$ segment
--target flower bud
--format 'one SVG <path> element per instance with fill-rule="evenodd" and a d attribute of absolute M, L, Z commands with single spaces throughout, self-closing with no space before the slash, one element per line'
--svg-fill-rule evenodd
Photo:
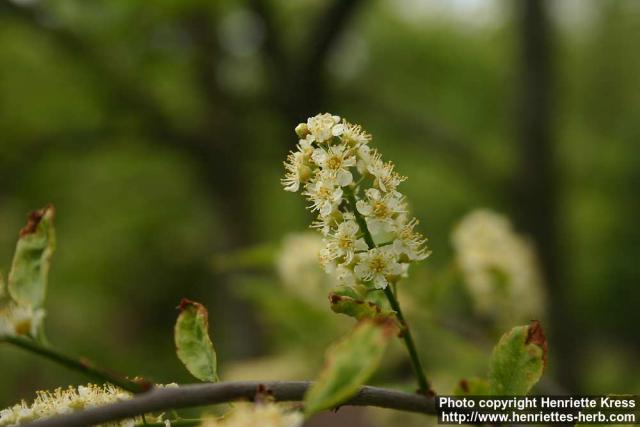
<path fill-rule="evenodd" d="M 299 138 L 303 139 L 310 133 L 308 127 L 306 123 L 301 123 L 296 126 L 295 131 Z"/>

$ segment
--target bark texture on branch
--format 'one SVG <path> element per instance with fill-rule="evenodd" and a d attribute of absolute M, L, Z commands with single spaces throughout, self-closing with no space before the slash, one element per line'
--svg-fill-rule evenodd
<path fill-rule="evenodd" d="M 301 401 L 312 382 L 304 381 L 280 381 L 266 382 L 250 381 L 248 382 L 224 382 L 212 384 L 203 384 L 187 385 L 176 388 L 156 389 L 144 394 L 138 395 L 129 400 L 84 411 L 37 421 L 24 425 L 32 427 L 74 427 L 87 426 L 134 417 L 145 413 L 222 403 L 238 400 L 253 400 L 259 389 L 266 388 L 277 401 Z M 371 406 L 432 415 L 436 414 L 435 399 L 415 394 L 375 387 L 365 386 L 343 405 L 362 406 Z"/>

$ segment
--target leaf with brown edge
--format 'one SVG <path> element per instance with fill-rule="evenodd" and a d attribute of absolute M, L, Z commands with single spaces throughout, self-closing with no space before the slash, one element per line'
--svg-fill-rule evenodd
<path fill-rule="evenodd" d="M 461 380 L 456 387 L 452 393 L 456 396 L 479 396 L 490 395 L 490 387 L 489 383 L 486 379 L 477 377 L 472 377 L 470 378 Z"/>
<path fill-rule="evenodd" d="M 547 342 L 539 321 L 532 321 L 530 325 L 516 327 L 502 336 L 493 351 L 490 364 L 489 379 L 491 394 L 496 395 L 526 395 L 539 380 L 544 370 L 547 350 Z"/>
<path fill-rule="evenodd" d="M 375 371 L 381 360 L 388 343 L 397 333 L 396 323 L 389 319 L 365 319 L 357 324 L 351 334 L 331 346 L 327 351 L 325 365 L 316 382 L 307 392 L 304 399 L 305 415 L 308 417 L 316 413 L 336 406 L 353 396 Z"/>
<path fill-rule="evenodd" d="M 192 375 L 202 381 L 214 382 L 218 381 L 217 368 L 217 356 L 212 342 L 209 336 L 208 313 L 205 307 L 202 304 L 183 298 L 178 308 L 180 312 L 175 325 L 174 337 L 177 350 L 177 356 Z"/>
<path fill-rule="evenodd" d="M 548 346 L 548 342 L 541 325 L 538 320 L 532 320 L 529 326 L 527 337 L 525 341 L 526 344 L 534 344 L 540 347 L 543 351 L 543 359 L 544 367 L 546 367 L 547 360 Z"/>
<path fill-rule="evenodd" d="M 8 277 L 8 291 L 12 299 L 22 306 L 38 309 L 44 305 L 51 257 L 55 248 L 55 232 L 53 222 L 55 214 L 54 206 L 50 205 L 42 209 L 32 212 L 29 216 L 26 226 L 20 232 L 20 236 L 16 248 L 11 268 Z"/>

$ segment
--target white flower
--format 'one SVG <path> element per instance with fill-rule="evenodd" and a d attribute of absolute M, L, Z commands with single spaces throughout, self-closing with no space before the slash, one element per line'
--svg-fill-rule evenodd
<path fill-rule="evenodd" d="M 312 155 L 314 150 L 314 146 L 313 145 L 310 141 L 304 139 L 300 139 L 296 147 L 303 157 L 303 160 L 306 162 L 310 161 Z"/>
<path fill-rule="evenodd" d="M 325 247 L 319 251 L 318 256 L 318 260 L 320 264 L 323 268 L 327 274 L 334 274 L 336 270 L 337 266 L 336 261 L 335 263 L 335 258 L 332 253 L 328 248 Z"/>
<path fill-rule="evenodd" d="M 425 259 L 431 254 L 426 247 L 426 239 L 418 232 L 414 230 L 415 226 L 418 224 L 418 220 L 414 218 L 408 222 L 402 216 L 401 219 L 396 238 L 393 242 L 393 249 L 400 255 L 405 255 L 411 261 L 416 261 Z"/>
<path fill-rule="evenodd" d="M 307 196 L 312 203 L 311 207 L 312 211 L 318 211 L 320 216 L 325 217 L 331 214 L 338 206 L 342 201 L 343 191 L 337 183 L 335 178 L 325 174 L 319 173 L 310 181 L 306 187 L 306 190 L 303 194 Z"/>
<path fill-rule="evenodd" d="M 357 150 L 357 169 L 360 174 L 364 175 L 368 173 L 368 168 L 371 162 L 376 151 L 371 149 L 368 145 L 360 145 Z"/>
<path fill-rule="evenodd" d="M 365 190 L 366 200 L 357 200 L 356 205 L 357 211 L 361 214 L 367 217 L 367 224 L 372 234 L 377 234 L 380 232 L 388 232 L 393 231 L 396 225 L 394 219 L 398 214 L 402 214 L 406 212 L 406 207 L 403 201 L 402 196 L 396 193 L 389 193 L 383 194 L 380 190 L 373 188 Z"/>
<path fill-rule="evenodd" d="M 345 187 L 353 182 L 353 175 L 348 169 L 356 165 L 356 158 L 345 145 L 334 145 L 327 149 L 321 148 L 315 149 L 312 155 L 314 161 L 323 171 L 336 178 L 339 185 Z"/>
<path fill-rule="evenodd" d="M 302 413 L 298 411 L 286 411 L 280 406 L 274 403 L 261 403 L 257 404 L 236 404 L 232 412 L 221 420 L 209 420 L 204 422 L 200 427 L 301 427 L 304 420 Z"/>
<path fill-rule="evenodd" d="M 452 234 L 452 239 L 456 254 L 457 262 L 463 273 L 467 287 L 473 299 L 477 311 L 488 316 L 497 316 L 505 323 L 540 317 L 543 313 L 544 298 L 542 280 L 538 267 L 534 250 L 527 241 L 515 233 L 508 219 L 503 216 L 488 210 L 476 210 L 468 215 L 461 221 Z"/>
<path fill-rule="evenodd" d="M 353 266 L 350 265 L 340 264 L 335 269 L 334 273 L 340 284 L 347 286 L 352 287 L 356 285 L 356 277 L 353 271 Z"/>
<path fill-rule="evenodd" d="M 300 233 L 290 233 L 284 237 L 281 248 L 276 258 L 276 269 L 283 285 L 291 292 L 308 302 L 316 304 L 323 301 L 323 297 L 329 289 L 337 284 L 334 278 L 326 274 L 318 263 L 320 251 L 325 248 L 322 238 L 317 233 L 308 231 Z"/>
<path fill-rule="evenodd" d="M 100 386 L 92 384 L 85 386 L 80 386 L 76 389 L 72 387 L 65 389 L 58 388 L 53 391 L 37 391 L 35 401 L 30 405 L 23 401 L 11 407 L 0 411 L 0 427 L 16 425 L 61 414 L 66 414 L 130 399 L 133 396 L 129 393 L 111 385 Z M 118 427 L 128 427 L 142 422 L 141 416 L 136 418 L 103 424 L 103 426 Z M 146 415 L 147 421 L 157 423 L 162 421 L 162 416 L 158 417 L 151 415 Z"/>
<path fill-rule="evenodd" d="M 333 133 L 340 137 L 341 141 L 345 143 L 350 146 L 358 146 L 366 144 L 371 140 L 371 135 L 364 131 L 360 125 L 354 124 L 349 123 L 343 120 L 343 122 L 337 125 L 333 129 Z"/>
<path fill-rule="evenodd" d="M 368 248 L 363 238 L 357 236 L 360 232 L 358 224 L 353 220 L 346 220 L 338 225 L 337 230 L 326 238 L 328 254 L 333 259 L 338 258 L 342 258 L 344 263 L 348 264 L 352 262 L 354 256 L 357 251 L 366 251 Z"/>
<path fill-rule="evenodd" d="M 314 148 L 310 142 L 305 140 L 300 140 L 297 146 L 297 151 L 293 151 L 288 154 L 287 159 L 284 163 L 285 169 L 285 177 L 280 180 L 286 191 L 297 192 L 302 184 L 307 181 L 313 176 L 313 172 L 311 166 L 312 159 L 311 158 Z"/>
<path fill-rule="evenodd" d="M 397 262 L 396 255 L 392 249 L 387 246 L 385 247 L 375 248 L 359 255 L 359 261 L 353 269 L 357 277 L 364 281 L 371 281 L 376 289 L 381 289 L 386 288 L 390 280 L 397 276 L 401 276 L 405 271 L 400 263 Z"/>
<path fill-rule="evenodd" d="M 368 172 L 374 177 L 374 185 L 384 192 L 395 192 L 398 185 L 407 179 L 394 171 L 394 164 L 391 162 L 383 162 L 379 154 L 375 153 L 370 159 L 367 168 Z"/>
<path fill-rule="evenodd" d="M 287 161 L 284 163 L 285 169 L 285 177 L 280 181 L 284 187 L 285 191 L 297 192 L 300 188 L 300 184 L 304 182 L 311 174 L 311 169 L 304 164 L 303 155 L 299 152 L 293 152 L 288 155 Z"/>
<path fill-rule="evenodd" d="M 306 138 L 307 141 L 312 142 L 322 143 L 337 135 L 334 131 L 333 127 L 340 122 L 340 117 L 332 115 L 328 113 L 320 114 L 308 119 L 307 124 L 307 131 L 309 132 Z M 338 128 L 335 132 L 339 132 L 342 128 Z"/>

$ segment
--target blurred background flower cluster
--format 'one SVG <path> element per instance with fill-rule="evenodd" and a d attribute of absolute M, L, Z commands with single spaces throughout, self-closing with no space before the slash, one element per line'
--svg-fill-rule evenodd
<path fill-rule="evenodd" d="M 314 254 L 323 243 L 306 227 L 311 218 L 301 198 L 281 190 L 282 161 L 297 142 L 294 126 L 319 112 L 331 111 L 363 125 L 374 137 L 374 142 L 409 180 L 401 185 L 433 253 L 398 288 L 437 391 L 450 392 L 459 380 L 484 373 L 492 343 L 506 327 L 540 317 L 550 337 L 550 359 L 541 392 L 634 393 L 640 389 L 639 231 L 640 141 L 640 4 L 632 0 L 454 0 L 217 0 L 90 0 L 2 0 L 0 12 L 0 268 L 6 273 L 25 213 L 51 202 L 56 205 L 58 242 L 53 261 L 47 306 L 47 335 L 58 346 L 89 357 L 122 372 L 144 376 L 161 383 L 191 381 L 175 357 L 172 338 L 175 307 L 183 295 L 202 302 L 209 308 L 222 379 L 312 378 L 321 366 L 324 346 L 352 326 L 352 319 L 331 313 L 326 296 L 332 280 L 320 270 Z M 33 391 L 87 382 L 82 377 L 5 346 L 0 346 L 0 408 L 33 396 Z M 361 426 L 398 425 L 387 414 L 345 409 L 314 424 Z M 375 383 L 410 385 L 410 368 L 399 344 L 392 349 Z"/>

